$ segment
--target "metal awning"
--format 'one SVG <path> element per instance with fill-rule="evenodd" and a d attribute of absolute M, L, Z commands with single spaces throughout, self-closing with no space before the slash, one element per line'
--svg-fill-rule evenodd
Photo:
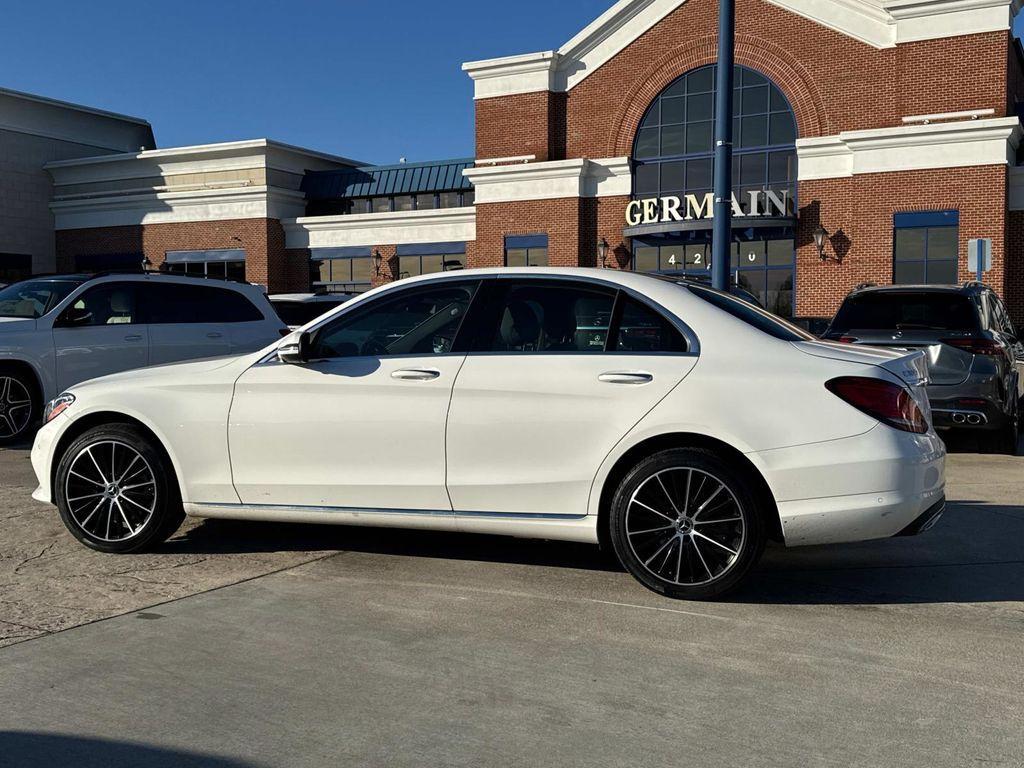
<path fill-rule="evenodd" d="M 175 251 L 168 251 L 165 255 L 165 262 L 170 264 L 181 263 L 231 262 L 246 261 L 246 253 L 244 249 L 215 249 L 213 250 Z"/>
<path fill-rule="evenodd" d="M 472 189 L 472 185 L 461 171 L 473 166 L 475 161 L 471 158 L 419 163 L 404 163 L 387 166 L 368 166 L 336 170 L 307 172 L 302 183 L 302 190 L 309 200 L 325 200 L 385 196 L 467 191 Z"/>

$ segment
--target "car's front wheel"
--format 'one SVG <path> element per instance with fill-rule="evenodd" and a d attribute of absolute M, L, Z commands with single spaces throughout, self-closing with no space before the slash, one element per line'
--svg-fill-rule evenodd
<path fill-rule="evenodd" d="M 118 553 L 137 552 L 159 544 L 175 532 L 185 517 L 173 471 L 165 454 L 148 434 L 132 424 L 109 424 L 91 428 L 72 442 L 59 463 L 54 484 L 55 500 L 64 525 L 80 541 L 95 550 Z"/>
<path fill-rule="evenodd" d="M 15 443 L 27 438 L 38 420 L 41 412 L 41 402 L 34 383 L 23 370 L 5 365 L 0 367 L 0 446 Z"/>
<path fill-rule="evenodd" d="M 720 597 L 737 587 L 762 555 L 765 539 L 763 516 L 750 481 L 716 454 L 703 448 L 668 449 L 644 459 L 623 479 L 614 496 L 609 519 L 611 539 L 620 561 L 647 588 L 676 599 L 711 599 Z"/>

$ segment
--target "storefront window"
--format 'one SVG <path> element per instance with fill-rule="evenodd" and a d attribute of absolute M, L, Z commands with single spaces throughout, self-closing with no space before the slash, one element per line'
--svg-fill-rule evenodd
<path fill-rule="evenodd" d="M 371 256 L 368 249 L 358 248 L 346 253 L 347 249 L 325 249 L 313 251 L 310 264 L 311 282 L 314 291 L 334 293 L 359 293 L 370 289 L 373 270 Z"/>
<path fill-rule="evenodd" d="M 516 236 L 509 236 L 505 238 L 505 267 L 525 267 L 548 266 L 548 238 L 546 234 L 538 235 Z"/>
<path fill-rule="evenodd" d="M 894 251 L 893 284 L 956 284 L 958 275 L 959 213 L 954 210 L 912 213 L 899 213 L 894 216 Z"/>
<path fill-rule="evenodd" d="M 26 279 L 32 275 L 32 255 L 22 254 L 0 253 L 0 284 L 8 284 Z"/>
<path fill-rule="evenodd" d="M 399 257 L 399 279 L 420 275 L 465 269 L 465 253 L 453 254 L 410 255 Z"/>
<path fill-rule="evenodd" d="M 792 110 L 782 92 L 764 76 L 743 66 L 734 68 L 734 152 L 732 170 L 733 192 L 749 221 L 735 218 L 730 269 L 733 282 L 749 291 L 770 310 L 782 315 L 792 315 L 795 262 L 794 236 L 790 221 L 796 208 L 796 121 Z M 715 66 L 705 66 L 676 79 L 655 99 L 641 122 L 634 144 L 633 199 L 679 197 L 685 207 L 688 194 L 700 202 L 713 190 L 714 152 Z M 693 216 L 676 231 L 666 231 L 665 221 L 659 221 L 655 237 L 633 236 L 633 268 L 638 271 L 686 275 L 701 279 L 709 279 L 712 253 L 710 216 Z M 775 204 L 769 213 L 769 195 L 786 203 L 785 211 Z"/>
<path fill-rule="evenodd" d="M 242 249 L 220 249 L 201 251 L 169 251 L 165 253 L 164 270 L 171 273 L 216 279 L 223 279 L 241 282 L 246 280 L 245 263 L 246 252 Z"/>

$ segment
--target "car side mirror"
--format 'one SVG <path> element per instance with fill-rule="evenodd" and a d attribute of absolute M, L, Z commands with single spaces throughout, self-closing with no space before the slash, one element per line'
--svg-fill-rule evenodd
<path fill-rule="evenodd" d="M 61 327 L 78 327 L 87 325 L 92 321 L 93 313 L 85 308 L 69 307 L 63 314 L 58 324 Z"/>
<path fill-rule="evenodd" d="M 283 363 L 294 365 L 300 365 L 309 361 L 311 344 L 311 335 L 307 332 L 289 334 L 277 347 L 277 357 Z"/>

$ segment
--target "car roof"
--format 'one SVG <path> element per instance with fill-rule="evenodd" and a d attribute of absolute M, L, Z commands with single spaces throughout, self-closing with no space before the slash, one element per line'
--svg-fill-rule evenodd
<path fill-rule="evenodd" d="M 850 295 L 861 295 L 871 293 L 948 293 L 971 294 L 989 290 L 989 286 L 975 282 L 969 282 L 961 285 L 947 284 L 911 284 L 889 285 L 870 285 L 860 286 L 852 290 Z"/>

